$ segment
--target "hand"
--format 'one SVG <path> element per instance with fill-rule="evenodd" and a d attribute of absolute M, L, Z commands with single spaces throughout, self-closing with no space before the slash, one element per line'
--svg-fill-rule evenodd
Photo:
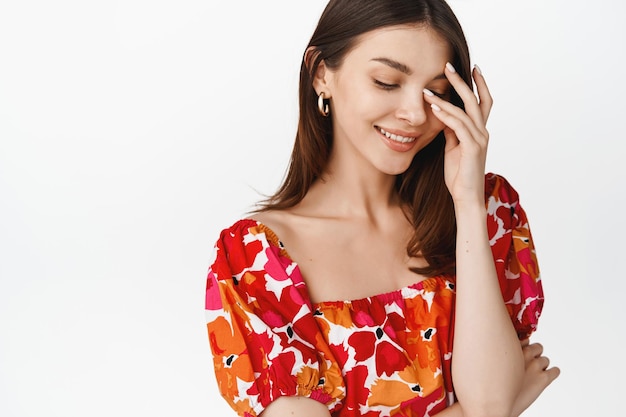
<path fill-rule="evenodd" d="M 484 79 L 479 69 L 475 67 L 472 73 L 477 88 L 478 98 L 451 65 L 447 63 L 444 73 L 464 103 L 465 111 L 455 105 L 425 91 L 424 97 L 431 105 L 434 115 L 445 124 L 444 133 L 446 139 L 445 154 L 445 181 L 455 203 L 468 201 L 474 203 L 484 204 L 484 178 L 487 148 L 489 137 L 486 127 L 487 119 L 492 106 L 492 99 Z"/>
<path fill-rule="evenodd" d="M 544 390 L 548 386 L 559 376 L 560 370 L 556 367 L 548 368 L 550 362 L 548 358 L 542 355 L 543 351 L 543 346 L 538 343 L 530 344 L 528 339 L 522 341 L 522 348 L 525 361 L 525 372 L 521 391 L 515 401 L 513 408 L 513 416 L 518 416 L 534 402 Z"/>

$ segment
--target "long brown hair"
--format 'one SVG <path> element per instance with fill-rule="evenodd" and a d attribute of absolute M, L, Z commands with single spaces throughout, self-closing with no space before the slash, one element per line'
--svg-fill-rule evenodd
<path fill-rule="evenodd" d="M 358 36 L 381 27 L 407 24 L 422 25 L 432 29 L 448 42 L 452 52 L 451 62 L 468 85 L 472 86 L 469 52 L 463 31 L 453 12 L 444 0 L 331 0 L 324 10 L 306 50 L 313 51 L 309 57 L 306 52 L 301 64 L 299 88 L 299 120 L 295 142 L 286 176 L 275 194 L 259 204 L 259 211 L 288 209 L 296 205 L 304 198 L 313 182 L 319 178 L 325 170 L 333 145 L 331 117 L 321 117 L 317 107 L 317 97 L 312 85 L 314 75 L 321 61 L 330 69 L 339 69 L 345 56 L 355 46 Z M 453 202 L 444 181 L 443 162 L 445 140 L 442 131 L 430 144 L 416 154 L 409 168 L 396 178 L 396 190 L 403 204 L 408 208 L 406 214 L 414 228 L 414 233 L 407 247 L 408 256 L 421 256 L 427 261 L 428 267 L 414 268 L 414 272 L 428 276 L 455 274 L 456 223 Z M 462 99 L 452 90 L 450 101 L 458 106 L 463 107 Z"/>

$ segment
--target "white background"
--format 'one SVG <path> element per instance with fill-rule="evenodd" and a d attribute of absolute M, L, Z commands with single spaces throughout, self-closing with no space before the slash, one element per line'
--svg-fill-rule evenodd
<path fill-rule="evenodd" d="M 272 193 L 282 178 L 294 138 L 299 60 L 326 0 L 209 2 L 197 0 L 54 1 L 1 1 L 0 6 L 0 415 L 8 417 L 141 416 L 233 416 L 217 392 L 204 322 L 203 301 L 206 269 L 219 231 L 241 217 L 263 193 Z M 474 61 L 482 67 L 496 101 L 489 125 L 492 137 L 488 169 L 503 174 L 516 186 L 529 216 L 540 259 L 547 301 L 537 337 L 563 374 L 525 415 L 617 415 L 625 372 L 624 304 L 624 153 L 626 3 L 617 0 L 504 2 L 500 0 L 458 0 L 450 2 L 466 31 Z"/>

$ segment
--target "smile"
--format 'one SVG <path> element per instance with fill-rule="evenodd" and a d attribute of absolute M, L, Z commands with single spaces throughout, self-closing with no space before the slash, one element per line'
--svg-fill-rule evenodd
<path fill-rule="evenodd" d="M 391 133 L 390 133 L 379 127 L 378 126 L 378 130 L 389 139 L 401 143 L 408 143 L 412 142 L 416 140 L 416 137 L 407 137 Z"/>

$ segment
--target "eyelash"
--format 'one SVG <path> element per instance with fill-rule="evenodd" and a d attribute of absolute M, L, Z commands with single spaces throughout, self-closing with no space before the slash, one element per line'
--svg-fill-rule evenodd
<path fill-rule="evenodd" d="M 388 84 L 378 80 L 374 80 L 374 81 L 376 85 L 384 90 L 388 90 L 386 91 L 392 90 L 398 87 L 398 84 Z"/>
<path fill-rule="evenodd" d="M 399 86 L 398 84 L 388 84 L 381 81 L 375 79 L 374 82 L 378 87 L 384 90 L 389 91 L 393 90 Z M 433 91 L 433 94 L 438 97 L 442 99 L 445 99 L 447 94 L 445 93 L 438 93 Z"/>

